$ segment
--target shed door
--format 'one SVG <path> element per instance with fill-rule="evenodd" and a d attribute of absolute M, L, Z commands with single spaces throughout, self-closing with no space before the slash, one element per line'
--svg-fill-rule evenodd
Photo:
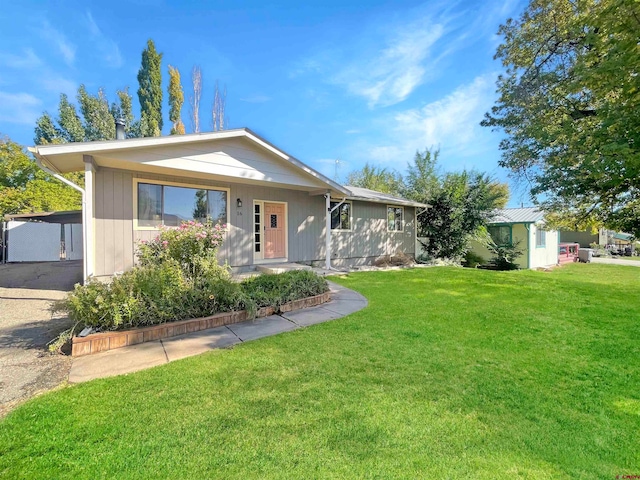
<path fill-rule="evenodd" d="M 264 220 L 265 232 L 264 258 L 285 258 L 286 237 L 285 224 L 285 205 L 278 203 L 270 203 L 264 202 Z"/>

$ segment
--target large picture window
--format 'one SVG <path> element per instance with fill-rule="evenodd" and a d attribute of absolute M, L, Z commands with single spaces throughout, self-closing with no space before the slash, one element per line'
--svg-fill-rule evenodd
<path fill-rule="evenodd" d="M 335 208 L 340 202 L 330 202 L 330 206 L 332 210 L 331 215 L 331 230 L 351 230 L 351 202 L 345 202 L 333 211 L 334 206 Z"/>
<path fill-rule="evenodd" d="M 496 245 L 501 246 L 511 245 L 511 227 L 507 226 L 488 226 L 488 232 Z"/>
<path fill-rule="evenodd" d="M 387 209 L 387 213 L 388 231 L 404 231 L 404 207 L 398 207 L 388 206 Z"/>
<path fill-rule="evenodd" d="M 222 190 L 191 188 L 165 185 L 138 183 L 138 226 L 145 227 L 156 227 L 161 225 L 172 226 L 179 226 L 182 222 L 192 220 L 204 221 L 210 219 L 215 223 L 227 224 L 227 192 Z"/>

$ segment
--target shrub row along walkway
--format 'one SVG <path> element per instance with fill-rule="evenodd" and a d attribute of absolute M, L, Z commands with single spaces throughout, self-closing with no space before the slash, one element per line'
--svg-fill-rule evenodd
<path fill-rule="evenodd" d="M 69 382 L 78 383 L 94 379 L 134 372 L 205 352 L 212 349 L 228 347 L 240 343 L 343 317 L 367 306 L 366 298 L 354 291 L 329 281 L 331 301 L 323 305 L 216 328 L 117 349 L 74 359 L 69 376 Z"/>

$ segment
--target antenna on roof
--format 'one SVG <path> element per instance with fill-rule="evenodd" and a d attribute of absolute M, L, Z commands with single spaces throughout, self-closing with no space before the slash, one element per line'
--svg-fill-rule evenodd
<path fill-rule="evenodd" d="M 333 179 L 337 184 L 338 180 L 338 172 L 340 161 L 341 160 L 337 159 L 335 160 L 335 164 L 334 179 Z"/>

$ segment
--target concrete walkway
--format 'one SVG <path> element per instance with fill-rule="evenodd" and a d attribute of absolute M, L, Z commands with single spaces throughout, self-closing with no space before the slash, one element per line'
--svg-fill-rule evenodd
<path fill-rule="evenodd" d="M 134 372 L 205 352 L 217 348 L 224 348 L 240 343 L 340 318 L 364 308 L 368 303 L 365 297 L 356 292 L 329 281 L 332 300 L 323 305 L 216 328 L 108 351 L 73 359 L 69 379 L 69 383 L 79 383 L 94 379 L 119 375 Z"/>

